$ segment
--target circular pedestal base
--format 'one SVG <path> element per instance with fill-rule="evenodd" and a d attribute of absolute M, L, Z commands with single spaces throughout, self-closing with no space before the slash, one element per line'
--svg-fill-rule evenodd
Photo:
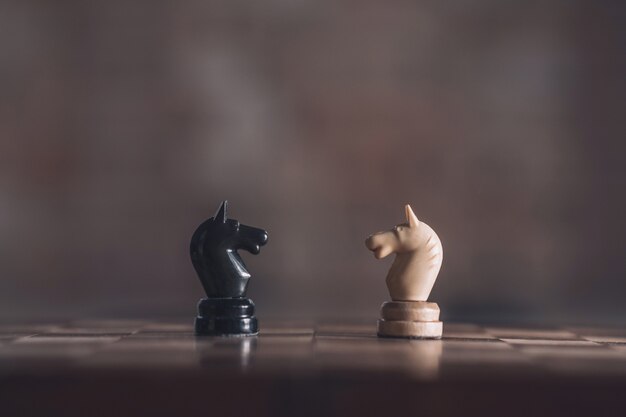
<path fill-rule="evenodd" d="M 244 298 L 206 298 L 201 300 L 198 305 L 198 315 L 195 320 L 195 331 L 196 335 L 210 336 L 233 336 L 238 337 L 253 336 L 258 334 L 258 323 L 257 319 L 254 315 L 254 304 L 250 299 Z"/>
<path fill-rule="evenodd" d="M 421 301 L 389 301 L 383 303 L 381 307 L 381 318 L 385 320 L 394 321 L 410 321 L 431 322 L 439 320 L 440 310 L 437 303 Z"/>
<path fill-rule="evenodd" d="M 378 320 L 378 336 L 385 337 L 428 339 L 439 339 L 442 337 L 443 325 L 442 321 L 395 321 L 380 319 L 382 320 Z"/>

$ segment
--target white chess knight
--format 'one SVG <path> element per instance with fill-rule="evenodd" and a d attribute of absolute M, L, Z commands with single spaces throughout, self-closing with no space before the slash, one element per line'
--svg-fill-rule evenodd
<path fill-rule="evenodd" d="M 365 243 L 367 248 L 374 252 L 374 256 L 379 260 L 393 253 L 397 255 L 386 277 L 386 282 L 392 301 L 426 301 L 428 298 L 439 273 L 443 259 L 443 249 L 440 239 L 431 227 L 418 220 L 408 203 L 405 207 L 407 223 L 399 224 L 389 231 L 376 233 L 368 237 Z"/>

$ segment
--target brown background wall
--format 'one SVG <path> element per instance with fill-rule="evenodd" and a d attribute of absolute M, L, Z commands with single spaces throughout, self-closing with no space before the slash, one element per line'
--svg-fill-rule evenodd
<path fill-rule="evenodd" d="M 387 298 L 384 277 L 390 260 L 376 262 L 363 245 L 366 235 L 402 221 L 402 205 L 410 201 L 419 217 L 436 229 L 445 246 L 444 267 L 433 293 L 448 319 L 602 321 L 626 321 L 625 231 L 625 8 L 621 2 L 601 1 L 264 1 L 29 1 L 0 1 L 0 318 L 95 316 L 192 316 L 201 288 L 188 259 L 188 240 L 197 225 L 212 214 L 221 199 L 230 199 L 232 217 L 270 231 L 270 242 L 258 257 L 244 256 L 253 274 L 249 293 L 263 316 L 303 316 L 376 317 L 379 303 Z"/>

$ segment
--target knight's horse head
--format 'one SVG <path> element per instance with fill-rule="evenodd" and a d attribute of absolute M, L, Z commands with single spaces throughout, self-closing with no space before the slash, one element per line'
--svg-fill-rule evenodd
<path fill-rule="evenodd" d="M 384 258 L 392 253 L 397 253 L 410 252 L 416 250 L 419 246 L 423 237 L 420 228 L 420 222 L 412 210 L 409 204 L 405 206 L 406 222 L 397 225 L 389 231 L 380 232 L 370 235 L 366 240 L 366 247 L 370 250 L 374 252 L 374 256 L 378 259 Z"/>
<path fill-rule="evenodd" d="M 250 275 L 237 250 L 241 249 L 257 255 L 260 251 L 260 247 L 267 243 L 268 235 L 265 230 L 241 224 L 236 219 L 227 219 L 227 201 L 223 201 L 215 215 L 200 225 L 194 233 L 191 241 L 190 250 L 192 263 L 209 298 L 227 298 L 244 297 Z"/>
<path fill-rule="evenodd" d="M 377 259 L 383 258 L 392 253 L 396 253 L 396 258 L 387 275 L 386 282 L 393 301 L 426 301 L 434 284 L 442 264 L 443 256 L 443 250 L 440 239 L 431 227 L 418 220 L 410 206 L 406 204 L 405 209 L 407 222 L 398 225 L 389 231 L 376 233 L 368 237 L 365 243 L 367 248 L 372 251 Z"/>

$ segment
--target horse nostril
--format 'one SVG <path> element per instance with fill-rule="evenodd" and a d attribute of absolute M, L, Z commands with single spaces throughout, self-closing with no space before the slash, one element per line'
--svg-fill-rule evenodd
<path fill-rule="evenodd" d="M 368 237 L 365 242 L 366 247 L 370 250 L 374 250 L 376 247 L 376 245 L 374 243 L 374 235 L 372 235 Z"/>

